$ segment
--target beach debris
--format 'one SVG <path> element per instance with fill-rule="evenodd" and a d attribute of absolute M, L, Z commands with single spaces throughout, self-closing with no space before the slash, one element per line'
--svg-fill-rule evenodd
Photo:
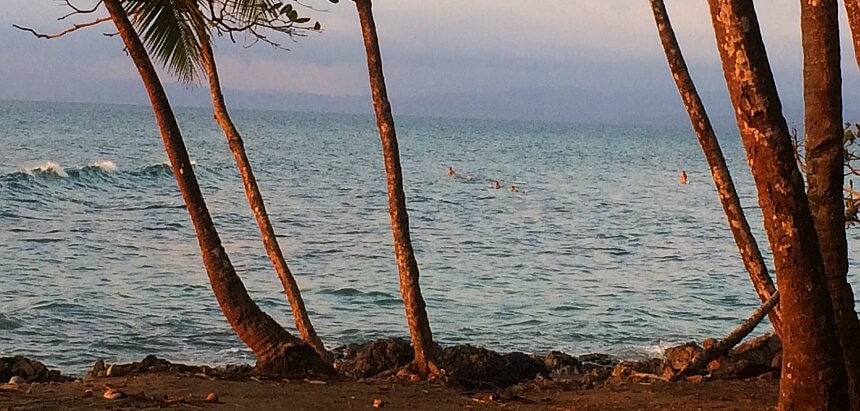
<path fill-rule="evenodd" d="M 22 387 L 22 385 L 18 384 L 0 384 L 0 391 L 21 391 Z"/>
<path fill-rule="evenodd" d="M 220 401 L 219 400 L 218 396 L 214 393 L 211 392 L 206 396 L 205 401 L 211 403 L 217 403 Z"/>
<path fill-rule="evenodd" d="M 92 389 L 86 389 L 83 394 L 83 398 L 87 398 L 94 397 L 94 393 Z"/>
<path fill-rule="evenodd" d="M 103 394 L 103 399 L 115 400 L 127 398 L 128 396 L 125 392 L 108 388 L 106 388 Z"/>
<path fill-rule="evenodd" d="M 387 403 L 387 402 L 381 399 L 374 399 L 372 403 L 372 406 L 375 408 L 384 408 Z"/>
<path fill-rule="evenodd" d="M 610 355 L 598 353 L 592 353 L 590 354 L 582 355 L 576 358 L 585 366 L 611 367 L 620 362 L 618 358 Z"/>

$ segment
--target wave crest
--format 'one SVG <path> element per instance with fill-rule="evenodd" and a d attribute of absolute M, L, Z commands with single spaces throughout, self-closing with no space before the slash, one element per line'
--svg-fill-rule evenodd
<path fill-rule="evenodd" d="M 89 165 L 89 167 L 97 168 L 103 171 L 108 172 L 113 172 L 117 170 L 116 162 L 109 160 L 100 160 L 94 162 Z"/>
<path fill-rule="evenodd" d="M 62 167 L 58 163 L 51 161 L 47 161 L 33 167 L 28 167 L 22 169 L 19 171 L 31 176 L 40 175 L 54 175 L 58 177 L 66 177 L 68 176 Z"/>

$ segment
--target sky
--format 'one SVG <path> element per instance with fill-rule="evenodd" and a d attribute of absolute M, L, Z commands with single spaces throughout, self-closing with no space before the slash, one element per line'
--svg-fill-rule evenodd
<path fill-rule="evenodd" d="M 395 113 L 562 120 L 641 118 L 683 118 L 684 112 L 671 80 L 647 0 L 436 0 L 376 0 L 374 5 L 386 76 Z M 216 55 L 228 101 L 233 107 L 370 112 L 364 52 L 355 10 L 351 1 L 304 0 L 315 9 L 303 13 L 320 21 L 325 31 L 288 43 L 289 51 L 277 50 L 262 44 L 249 48 L 221 40 L 216 45 Z M 0 99 L 11 99 L 146 104 L 146 98 L 134 68 L 122 49 L 120 39 L 100 35 L 111 30 L 110 22 L 54 40 L 41 40 L 11 27 L 13 23 L 52 33 L 64 29 L 70 22 L 55 20 L 66 12 L 58 0 L 3 0 L 5 6 L 0 22 Z M 666 0 L 667 7 L 695 81 L 715 116 L 731 114 L 724 85 L 706 1 Z M 802 112 L 801 57 L 798 1 L 769 0 L 757 2 L 760 21 L 771 61 L 789 118 Z M 843 10 L 843 59 L 847 119 L 860 117 L 853 101 L 860 101 L 860 82 Z M 181 85 L 164 73 L 171 99 L 178 105 L 206 105 L 206 90 Z M 80 0 L 79 6 L 89 6 L 93 0 Z"/>

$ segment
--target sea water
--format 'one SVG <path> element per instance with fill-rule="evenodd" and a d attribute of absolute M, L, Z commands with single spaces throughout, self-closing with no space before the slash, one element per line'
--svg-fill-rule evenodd
<path fill-rule="evenodd" d="M 605 352 L 628 358 L 651 353 L 670 344 L 722 335 L 742 321 L 759 304 L 728 229 L 703 155 L 688 125 L 632 126 L 396 117 L 412 236 L 434 338 L 442 344 L 475 343 L 497 350 Z M 252 355 L 230 329 L 211 292 L 192 227 L 179 194 L 149 107 L 0 101 L 0 356 L 23 354 L 69 372 L 81 373 L 97 359 L 132 361 L 151 353 L 181 362 L 217 364 L 254 361 Z M 235 117 L 286 258 L 300 285 L 312 321 L 326 346 L 408 334 L 398 286 L 380 144 L 373 116 L 236 110 Z M 198 179 L 226 249 L 255 302 L 284 326 L 294 329 L 287 299 L 265 253 L 226 140 L 207 109 L 178 108 L 177 115 Z M 726 126 L 721 141 L 748 216 L 762 248 L 767 249 L 754 189 L 736 131 Z M 849 230 L 850 249 L 855 257 L 860 229 Z M 686 170 L 690 184 L 678 185 L 679 171 Z M 445 175 L 450 165 L 459 176 Z M 497 179 L 503 189 L 490 188 Z"/>

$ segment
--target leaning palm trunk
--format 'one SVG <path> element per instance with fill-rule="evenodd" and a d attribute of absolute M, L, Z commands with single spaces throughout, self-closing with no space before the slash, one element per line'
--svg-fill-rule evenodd
<path fill-rule="evenodd" d="M 783 362 L 779 406 L 780 410 L 846 410 L 849 403 L 844 365 L 821 255 L 814 224 L 805 192 L 803 179 L 795 161 L 795 153 L 767 57 L 752 0 L 708 0 L 718 49 L 728 90 L 735 110 L 737 123 L 755 182 L 778 278 L 782 319 Z"/>
<path fill-rule="evenodd" d="M 843 192 L 844 182 L 844 138 L 841 70 L 838 17 L 838 4 L 836 0 L 823 0 L 816 2 L 801 1 L 801 22 L 804 63 L 805 132 L 807 193 L 821 250 L 838 332 L 847 371 L 852 410 L 860 411 L 860 326 L 855 308 L 854 292 L 847 280 L 848 264 Z"/>
<path fill-rule="evenodd" d="M 229 116 L 222 92 L 218 73 L 211 44 L 206 41 L 201 41 L 201 59 L 209 81 L 210 92 L 216 121 L 225 133 L 229 147 L 233 154 L 243 181 L 245 193 L 260 230 L 264 246 L 286 293 L 295 321 L 297 329 L 303 340 L 315 350 L 325 361 L 330 361 L 330 355 L 321 340 L 316 333 L 306 310 L 299 287 L 286 262 L 278 242 L 248 158 L 244 148 L 244 144 L 240 134 Z"/>
<path fill-rule="evenodd" d="M 723 208 L 743 262 L 761 301 L 766 302 L 776 290 L 755 238 L 743 211 L 738 195 L 717 138 L 703 104 L 696 89 L 679 46 L 664 4 L 663 0 L 651 0 L 651 5 L 659 34 L 670 68 L 698 139 L 711 170 L 714 182 Z M 776 333 L 780 335 L 781 323 L 779 311 L 775 309 L 769 311 L 769 317 Z"/>
<path fill-rule="evenodd" d="M 858 68 L 860 68 L 860 0 L 845 0 L 845 6 L 848 18 L 854 48 L 855 58 L 857 62 Z"/>
<path fill-rule="evenodd" d="M 691 361 L 678 372 L 676 376 L 679 377 L 689 373 L 696 372 L 716 358 L 727 355 L 731 349 L 741 342 L 745 337 L 751 333 L 764 318 L 779 302 L 779 291 L 775 291 L 768 300 L 761 305 L 752 313 L 750 317 L 724 337 L 711 346 L 701 351 L 691 359 Z"/>
<path fill-rule="evenodd" d="M 387 179 L 387 188 L 394 247 L 399 272 L 401 293 L 404 303 L 415 356 L 413 364 L 421 375 L 436 375 L 438 371 L 433 361 L 434 354 L 432 336 L 424 302 L 419 285 L 419 272 L 410 238 L 406 201 L 403 187 L 399 151 L 390 104 L 388 100 L 375 24 L 373 19 L 371 0 L 355 0 L 366 50 L 371 92 L 382 145 Z"/>
<path fill-rule="evenodd" d="M 306 374 L 310 372 L 324 372 L 329 369 L 309 347 L 290 334 L 259 308 L 250 298 L 223 247 L 208 210 L 196 178 L 179 128 L 162 85 L 141 41 L 119 0 L 103 0 L 105 5 L 129 54 L 138 70 L 149 96 L 171 166 L 196 232 L 203 261 L 214 293 L 224 315 L 238 336 L 258 356 L 257 370 L 264 373 L 293 374 Z"/>

